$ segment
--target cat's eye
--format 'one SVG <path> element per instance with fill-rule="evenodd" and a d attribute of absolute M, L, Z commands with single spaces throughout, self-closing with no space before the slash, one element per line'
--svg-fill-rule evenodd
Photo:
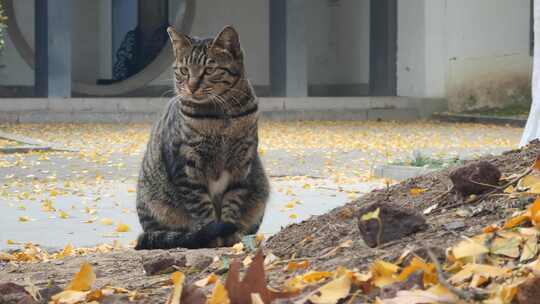
<path fill-rule="evenodd" d="M 216 70 L 217 69 L 212 67 L 209 67 L 205 68 L 205 74 L 209 75 L 214 73 Z"/>
<path fill-rule="evenodd" d="M 185 67 L 181 67 L 179 70 L 182 75 L 188 75 L 189 73 L 188 69 Z"/>

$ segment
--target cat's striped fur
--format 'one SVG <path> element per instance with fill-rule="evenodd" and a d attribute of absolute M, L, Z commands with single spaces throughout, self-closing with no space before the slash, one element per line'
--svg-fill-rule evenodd
<path fill-rule="evenodd" d="M 139 219 L 144 231 L 138 238 L 136 249 L 150 249 L 184 247 L 189 248 L 229 246 L 239 241 L 243 235 L 255 233 L 261 223 L 269 193 L 269 185 L 257 151 L 258 143 L 257 125 L 259 113 L 255 94 L 245 74 L 242 51 L 236 31 L 231 27 L 227 27 L 214 39 L 198 40 L 176 32 L 173 27 L 168 29 L 175 56 L 175 88 L 178 95 L 170 101 L 162 116 L 153 128 L 141 167 L 137 190 L 137 208 Z"/>

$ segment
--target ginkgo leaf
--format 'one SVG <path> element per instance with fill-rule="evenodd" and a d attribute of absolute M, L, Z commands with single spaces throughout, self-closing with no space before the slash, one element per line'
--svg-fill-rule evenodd
<path fill-rule="evenodd" d="M 128 225 L 123 223 L 118 223 L 116 228 L 115 231 L 118 232 L 128 232 L 130 229 Z"/>
<path fill-rule="evenodd" d="M 300 269 L 304 269 L 308 268 L 310 264 L 309 261 L 305 260 L 303 261 L 290 261 L 285 268 L 285 271 L 295 271 Z"/>
<path fill-rule="evenodd" d="M 420 270 L 423 272 L 423 281 L 425 285 L 431 284 L 435 284 L 438 282 L 436 269 L 435 265 L 431 263 L 427 263 L 418 257 L 414 256 L 408 266 L 403 269 L 398 278 L 400 281 L 404 281 L 408 279 L 410 275 Z"/>
<path fill-rule="evenodd" d="M 361 216 L 361 220 L 364 221 L 368 221 L 372 219 L 374 219 L 378 220 L 379 218 L 380 212 L 380 208 L 377 208 L 377 209 L 371 212 L 366 213 Z"/>
<path fill-rule="evenodd" d="M 526 212 L 514 217 L 513 217 L 506 221 L 505 225 L 504 223 L 504 228 L 510 229 L 522 224 L 523 223 L 529 220 L 530 220 L 530 216 L 528 212 Z"/>
<path fill-rule="evenodd" d="M 315 283 L 325 279 L 328 278 L 332 277 L 332 273 L 331 272 L 321 271 L 311 271 L 301 276 L 302 277 L 302 281 L 309 284 L 311 283 Z"/>
<path fill-rule="evenodd" d="M 436 303 L 447 303 L 449 304 L 458 303 L 457 297 L 449 292 L 443 295 L 437 294 L 430 291 L 418 290 L 401 290 L 396 293 L 396 297 L 388 299 L 381 300 L 380 303 L 383 304 L 413 304 Z"/>
<path fill-rule="evenodd" d="M 104 218 L 100 220 L 100 223 L 104 225 L 111 225 L 113 224 L 113 220 L 109 218 Z"/>
<path fill-rule="evenodd" d="M 72 304 L 84 302 L 86 301 L 86 298 L 90 291 L 85 291 L 87 292 L 82 291 L 72 290 L 66 290 L 52 296 L 51 298 L 55 304 Z"/>
<path fill-rule="evenodd" d="M 427 191 L 427 189 L 419 188 L 418 188 L 414 187 L 416 188 L 411 188 L 409 191 L 410 195 L 414 197 L 420 195 L 422 193 L 423 193 Z"/>
<path fill-rule="evenodd" d="M 219 279 L 219 278 L 216 274 L 212 273 L 211 274 L 204 278 L 195 282 L 194 285 L 198 287 L 204 287 L 211 284 L 216 283 Z"/>
<path fill-rule="evenodd" d="M 166 304 L 179 304 L 181 303 L 181 299 L 184 281 L 185 279 L 185 275 L 181 272 L 177 271 L 171 274 L 171 282 L 172 280 L 174 286 L 171 294 L 166 302 Z"/>
<path fill-rule="evenodd" d="M 211 295 L 207 302 L 207 304 L 227 304 L 231 303 L 229 298 L 228 293 L 223 284 L 218 280 L 216 283 Z"/>
<path fill-rule="evenodd" d="M 333 304 L 338 303 L 338 301 L 348 296 L 351 288 L 351 280 L 348 276 L 344 275 L 324 285 L 308 296 L 307 300 L 315 304 Z"/>
<path fill-rule="evenodd" d="M 79 271 L 74 278 L 64 290 L 81 291 L 86 291 L 90 290 L 96 279 L 96 276 L 93 270 L 91 265 L 85 262 L 81 267 Z"/>
<path fill-rule="evenodd" d="M 394 264 L 380 260 L 377 260 L 372 263 L 370 270 L 373 277 L 373 285 L 374 285 L 380 288 L 391 284 L 397 282 L 397 278 L 395 275 L 399 270 L 398 266 Z"/>
<path fill-rule="evenodd" d="M 64 219 L 70 218 L 69 217 L 69 215 L 64 211 L 60 210 L 59 213 L 59 218 Z"/>
<path fill-rule="evenodd" d="M 468 239 L 469 240 L 464 240 L 459 243 L 455 246 L 452 249 L 453 256 L 457 259 L 459 259 L 471 257 L 475 257 L 485 253 L 489 253 L 489 249 L 483 245 L 476 242 L 472 240 Z"/>
<path fill-rule="evenodd" d="M 30 221 L 30 217 L 26 216 L 21 216 L 17 219 L 21 222 L 25 222 Z"/>
<path fill-rule="evenodd" d="M 514 237 L 512 238 L 497 238 L 491 242 L 490 251 L 493 255 L 494 254 L 502 255 L 514 258 L 520 257 L 520 249 L 521 239 Z"/>
<path fill-rule="evenodd" d="M 540 197 L 535 200 L 535 201 L 528 209 L 529 211 L 532 223 L 538 228 L 540 228 Z"/>

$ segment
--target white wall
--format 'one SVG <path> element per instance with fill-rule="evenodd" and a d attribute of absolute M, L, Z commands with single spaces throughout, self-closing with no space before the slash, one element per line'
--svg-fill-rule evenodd
<path fill-rule="evenodd" d="M 425 92 L 425 48 L 424 44 L 425 34 L 425 21 L 422 17 L 424 14 L 424 0 L 407 0 L 406 3 L 403 1 L 398 1 L 398 44 L 397 65 L 397 94 L 400 96 L 424 96 Z"/>
<path fill-rule="evenodd" d="M 452 109 L 458 110 L 488 106 L 498 106 L 512 101 L 515 96 L 526 92 L 530 77 L 532 59 L 529 54 L 530 0 L 408 0 L 398 2 L 399 7 L 398 16 L 398 96 L 447 97 Z"/>

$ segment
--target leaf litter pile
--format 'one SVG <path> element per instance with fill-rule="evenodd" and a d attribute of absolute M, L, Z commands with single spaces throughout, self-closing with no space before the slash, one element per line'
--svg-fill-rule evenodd
<path fill-rule="evenodd" d="M 540 142 L 534 142 L 526 148 L 464 164 L 461 168 L 450 168 L 406 181 L 371 193 L 357 200 L 330 212 L 287 227 L 266 241 L 259 236 L 248 238 L 231 248 L 188 250 L 183 249 L 138 252 L 115 245 L 104 245 L 99 249 L 94 248 L 78 249 L 68 245 L 61 251 L 52 253 L 28 243 L 22 250 L 0 253 L 0 303 L 276 303 L 540 303 L 540 259 L 538 249 L 540 226 Z M 491 166 L 500 171 L 494 183 L 485 178 L 484 169 Z M 400 231 L 410 229 L 410 233 L 397 237 L 391 225 L 396 215 Z M 453 178 L 460 169 L 469 184 L 465 186 Z M 418 225 L 399 225 L 399 221 L 404 222 L 418 220 Z"/>

